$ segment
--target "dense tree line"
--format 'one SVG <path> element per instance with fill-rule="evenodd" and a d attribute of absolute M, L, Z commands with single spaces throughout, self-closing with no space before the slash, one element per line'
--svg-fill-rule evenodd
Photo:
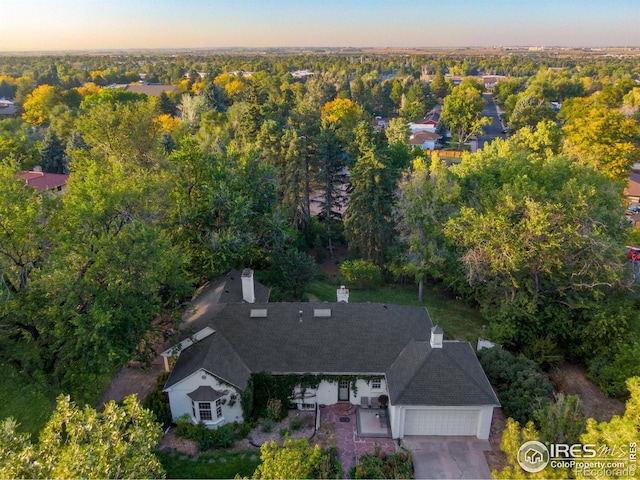
<path fill-rule="evenodd" d="M 637 352 L 637 313 L 622 250 L 630 235 L 623 217 L 622 180 L 632 161 L 638 157 L 638 90 L 628 75 L 637 75 L 638 65 L 629 59 L 577 58 L 525 57 L 394 56 L 372 54 L 257 56 L 250 54 L 164 57 L 10 57 L 2 67 L 1 86 L 15 98 L 21 117 L 0 121 L 1 222 L 0 238 L 3 297 L 0 304 L 1 358 L 62 390 L 90 398 L 97 379 L 122 365 L 136 350 L 153 317 L 178 305 L 193 287 L 232 267 L 251 266 L 266 273 L 279 298 L 299 297 L 312 271 L 308 248 L 332 255 L 335 244 L 346 243 L 353 255 L 381 266 L 389 276 L 439 282 L 479 306 L 490 322 L 492 338 L 514 349 L 538 352 L 538 359 L 559 354 L 591 364 L 594 375 L 603 382 L 616 379 L 611 393 L 618 393 L 636 363 L 625 362 Z M 434 104 L 443 103 L 443 119 L 460 145 L 482 129 L 482 84 L 468 77 L 457 87 L 448 76 L 482 73 L 522 75 L 499 84 L 494 95 L 504 109 L 512 137 L 464 157 L 461 165 L 450 168 L 419 150 L 409 150 L 407 121 L 420 119 Z M 40 195 L 15 179 L 18 171 L 38 165 L 51 172 L 71 172 L 67 190 L 60 196 Z M 102 86 L 135 81 L 142 77 L 179 86 L 180 92 L 153 97 Z M 385 132 L 376 132 L 370 121 L 376 116 L 397 116 Z M 295 69 L 310 69 L 315 74 L 303 80 L 289 74 Z M 559 114 L 550 106 L 555 100 L 564 102 Z"/>

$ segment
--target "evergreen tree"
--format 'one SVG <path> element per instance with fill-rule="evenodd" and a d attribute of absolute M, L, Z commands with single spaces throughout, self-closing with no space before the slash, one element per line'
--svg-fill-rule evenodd
<path fill-rule="evenodd" d="M 158 97 L 156 106 L 157 110 L 160 115 L 166 114 L 174 116 L 177 114 L 177 107 L 175 103 L 171 99 L 166 92 L 162 92 Z"/>
<path fill-rule="evenodd" d="M 44 142 L 39 152 L 41 157 L 43 173 L 54 173 L 63 174 L 67 169 L 67 159 L 65 155 L 65 147 L 53 129 L 49 128 L 45 137 Z"/>
<path fill-rule="evenodd" d="M 353 188 L 345 220 L 345 229 L 350 248 L 357 252 L 365 259 L 381 265 L 385 259 L 385 254 L 392 241 L 393 231 L 391 212 L 395 187 L 395 176 L 380 148 L 376 144 L 375 135 L 371 126 L 362 121 L 356 132 L 356 141 L 361 152 L 351 172 L 351 181 Z"/>

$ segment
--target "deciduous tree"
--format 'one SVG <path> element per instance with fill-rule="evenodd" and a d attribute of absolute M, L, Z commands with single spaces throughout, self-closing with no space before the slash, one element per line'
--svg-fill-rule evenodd
<path fill-rule="evenodd" d="M 0 424 L 0 477 L 10 478 L 164 478 L 164 470 L 152 450 L 162 436 L 161 426 L 154 421 L 152 412 L 142 409 L 134 395 L 125 398 L 123 406 L 119 406 L 113 401 L 109 402 L 101 413 L 87 406 L 83 410 L 71 402 L 69 396 L 59 396 L 56 409 L 41 433 L 38 443 L 32 445 L 27 435 L 16 432 L 17 423 L 10 418 Z"/>

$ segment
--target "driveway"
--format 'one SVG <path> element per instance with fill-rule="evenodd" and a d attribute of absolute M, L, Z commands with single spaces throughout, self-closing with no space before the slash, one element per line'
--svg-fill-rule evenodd
<path fill-rule="evenodd" d="M 412 453 L 415 473 L 415 478 L 420 479 L 491 479 L 490 471 L 483 452 L 492 449 L 488 440 L 479 440 L 473 437 L 419 436 L 406 436 L 402 441 L 402 446 Z"/>

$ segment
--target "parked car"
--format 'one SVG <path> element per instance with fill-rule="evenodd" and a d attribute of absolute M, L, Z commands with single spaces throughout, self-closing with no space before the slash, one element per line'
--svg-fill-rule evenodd
<path fill-rule="evenodd" d="M 628 260 L 635 261 L 633 262 L 640 260 L 640 248 L 636 247 L 628 246 L 626 247 L 627 251 L 627 252 L 626 256 Z"/>

